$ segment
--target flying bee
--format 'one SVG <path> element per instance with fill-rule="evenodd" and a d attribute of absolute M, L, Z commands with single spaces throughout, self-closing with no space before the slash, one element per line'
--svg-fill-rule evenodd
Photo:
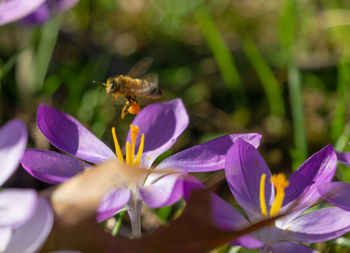
<path fill-rule="evenodd" d="M 137 100 L 137 96 L 142 97 L 154 99 L 159 98 L 162 93 L 158 85 L 158 75 L 153 73 L 151 74 L 144 75 L 147 71 L 152 63 L 152 58 L 144 58 L 139 62 L 125 75 L 119 75 L 111 77 L 107 79 L 106 83 L 102 83 L 105 87 L 107 95 L 111 95 L 116 102 L 119 97 L 125 97 L 127 100 L 122 110 L 121 118 L 124 118 L 126 114 L 137 114 L 140 110 L 140 106 Z"/>

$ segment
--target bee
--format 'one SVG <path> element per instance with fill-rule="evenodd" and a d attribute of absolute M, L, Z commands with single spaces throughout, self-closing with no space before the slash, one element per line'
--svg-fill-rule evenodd
<path fill-rule="evenodd" d="M 158 75 L 154 73 L 144 75 L 147 71 L 152 63 L 153 59 L 146 57 L 148 58 L 144 58 L 139 62 L 125 75 L 119 75 L 111 77 L 107 79 L 106 83 L 102 83 L 105 87 L 107 95 L 111 95 L 116 102 L 120 97 L 125 97 L 127 101 L 126 102 L 122 110 L 121 116 L 122 120 L 128 113 L 133 114 L 137 114 L 140 110 L 140 106 L 137 100 L 137 97 L 143 97 L 153 99 L 159 98 L 162 93 L 158 85 Z"/>

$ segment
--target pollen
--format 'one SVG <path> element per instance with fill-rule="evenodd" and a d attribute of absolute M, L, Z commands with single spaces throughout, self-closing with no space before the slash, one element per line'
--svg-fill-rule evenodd
<path fill-rule="evenodd" d="M 84 168 L 83 174 L 86 174 L 94 170 L 90 167 L 85 169 Z"/>
<path fill-rule="evenodd" d="M 284 190 L 289 184 L 288 180 L 286 180 L 286 176 L 282 173 L 278 173 L 280 174 L 275 175 L 277 174 L 272 175 L 270 182 L 275 186 L 276 190 L 280 189 Z"/>
<path fill-rule="evenodd" d="M 128 107 L 128 111 L 130 114 L 134 114 L 134 115 L 139 113 L 141 109 L 139 104 L 138 104 L 135 100 L 129 108 Z"/>
<path fill-rule="evenodd" d="M 147 192 L 150 192 L 152 190 L 152 186 L 154 185 L 148 185 L 148 186 L 144 188 Z"/>

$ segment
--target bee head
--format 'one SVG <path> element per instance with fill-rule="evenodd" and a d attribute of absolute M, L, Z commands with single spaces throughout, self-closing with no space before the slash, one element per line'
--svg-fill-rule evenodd
<path fill-rule="evenodd" d="M 106 83 L 105 83 L 98 81 L 93 80 L 92 83 L 97 84 L 98 84 L 102 85 L 106 87 Z M 103 88 L 99 91 L 101 92 L 104 88 Z"/>
<path fill-rule="evenodd" d="M 108 78 L 106 84 L 106 90 L 107 94 L 110 94 L 115 91 L 116 87 L 117 87 L 117 83 L 116 83 L 114 78 L 112 77 L 110 78 Z"/>

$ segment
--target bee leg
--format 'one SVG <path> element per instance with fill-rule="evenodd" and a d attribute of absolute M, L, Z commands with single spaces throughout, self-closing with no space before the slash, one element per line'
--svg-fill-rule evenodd
<path fill-rule="evenodd" d="M 135 95 L 127 95 L 126 97 L 128 101 L 129 101 L 131 105 L 135 102 L 137 103 L 137 100 Z"/>
<path fill-rule="evenodd" d="M 130 113 L 132 114 L 136 114 L 140 111 L 140 107 L 138 103 L 135 95 L 126 95 L 126 98 L 127 100 L 123 108 L 121 117 L 124 118 L 126 114 Z"/>
<path fill-rule="evenodd" d="M 128 114 L 128 111 L 131 105 L 129 101 L 130 100 L 126 101 L 126 102 L 122 110 L 121 118 L 124 119 L 125 115 Z"/>

